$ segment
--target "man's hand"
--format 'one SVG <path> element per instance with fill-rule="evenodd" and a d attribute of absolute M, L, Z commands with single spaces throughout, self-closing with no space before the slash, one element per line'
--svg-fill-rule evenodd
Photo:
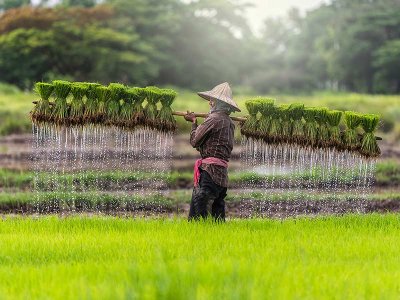
<path fill-rule="evenodd" d="M 196 117 L 194 113 L 192 112 L 187 111 L 187 113 L 184 117 L 186 121 L 194 123 L 196 122 Z"/>

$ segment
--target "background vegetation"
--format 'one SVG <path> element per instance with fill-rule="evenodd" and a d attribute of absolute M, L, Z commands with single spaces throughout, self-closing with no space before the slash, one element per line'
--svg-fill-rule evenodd
<path fill-rule="evenodd" d="M 174 0 L 151 1 L 137 0 L 107 0 L 103 1 L 87 0 L 37 1 L 33 8 L 29 0 L 1 0 L 0 5 L 0 61 L 0 80 L 17 86 L 23 89 L 30 89 L 35 81 L 62 78 L 78 81 L 96 81 L 106 84 L 113 80 L 132 85 L 170 85 L 194 89 L 207 89 L 222 81 L 229 81 L 235 86 L 245 86 L 260 93 L 309 91 L 318 89 L 343 90 L 366 93 L 400 93 L 400 2 L 396 0 L 333 0 L 303 15 L 293 9 L 286 17 L 266 20 L 264 29 L 259 36 L 252 33 L 243 14 L 246 8 L 245 1 L 213 0 L 188 1 Z"/>

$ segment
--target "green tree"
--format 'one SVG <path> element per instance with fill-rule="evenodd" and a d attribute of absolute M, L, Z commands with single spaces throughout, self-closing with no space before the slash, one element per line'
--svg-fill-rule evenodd
<path fill-rule="evenodd" d="M 0 0 L 0 11 L 5 10 L 7 10 L 13 8 L 17 8 L 26 5 L 30 5 L 31 3 L 31 1 L 29 0 Z"/>
<path fill-rule="evenodd" d="M 30 23 L 30 28 L 21 27 L 15 30 L 16 19 L 12 17 L 12 26 L 0 23 L 0 28 L 7 28 L 0 37 L 0 80 L 15 84 L 23 88 L 30 88 L 36 81 L 58 76 L 70 78 L 77 80 L 87 80 L 104 82 L 117 81 L 128 83 L 136 82 L 142 84 L 148 83 L 149 79 L 154 78 L 157 74 L 154 70 L 153 63 L 149 58 L 153 50 L 151 46 L 138 39 L 138 35 L 133 33 L 126 33 L 113 29 L 108 23 L 114 16 L 105 8 L 97 8 L 95 9 L 35 9 L 32 14 L 23 14 L 23 27 Z M 42 29 L 42 20 L 46 21 L 46 29 Z"/>
<path fill-rule="evenodd" d="M 375 75 L 375 82 L 377 86 L 377 92 L 391 92 L 400 93 L 400 39 L 396 40 L 392 40 L 387 42 L 374 53 L 374 59 L 373 64 L 377 71 Z"/>
<path fill-rule="evenodd" d="M 96 5 L 98 1 L 94 0 L 62 0 L 61 3 L 61 5 L 69 7 L 74 6 L 91 7 L 95 6 Z"/>

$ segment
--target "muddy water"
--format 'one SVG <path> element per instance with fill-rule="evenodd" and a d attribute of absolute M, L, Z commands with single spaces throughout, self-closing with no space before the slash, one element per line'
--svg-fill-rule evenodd
<path fill-rule="evenodd" d="M 367 159 L 358 153 L 333 149 L 311 148 L 297 145 L 279 144 L 267 144 L 258 140 L 243 138 L 241 159 L 242 163 L 242 172 L 249 172 L 249 177 L 253 176 L 253 180 L 243 186 L 251 192 L 256 187 L 261 185 L 265 187 L 267 195 L 276 198 L 282 192 L 300 195 L 304 198 L 315 193 L 340 196 L 344 192 L 350 193 L 360 199 L 365 199 L 370 193 L 374 181 L 375 159 Z"/>
<path fill-rule="evenodd" d="M 187 136 L 178 137 L 180 146 L 173 148 L 173 136 L 145 129 L 129 132 L 114 128 L 96 127 L 74 128 L 34 127 L 32 149 L 29 159 L 31 166 L 35 171 L 37 197 L 43 197 L 43 191 L 60 193 L 79 203 L 80 195 L 89 193 L 100 194 L 111 194 L 109 190 L 127 199 L 126 204 L 118 202 L 118 213 L 132 211 L 132 204 L 127 200 L 133 194 L 146 197 L 166 190 L 169 184 L 156 177 L 160 174 L 169 172 L 173 168 L 190 170 L 198 153 L 189 146 Z M 278 210 L 289 216 L 291 211 L 306 211 L 316 196 L 326 199 L 317 203 L 326 210 L 335 206 L 335 196 L 339 199 L 344 192 L 351 192 L 356 196 L 352 211 L 367 212 L 367 204 L 364 200 L 371 190 L 375 161 L 367 160 L 352 153 L 332 150 L 310 149 L 285 145 L 265 145 L 255 141 L 243 140 L 241 145 L 237 147 L 230 163 L 230 175 L 239 170 L 254 174 L 254 179 L 236 187 L 248 192 L 244 194 L 242 205 L 235 204 L 233 208 L 236 216 L 260 216 L 279 215 Z M 117 176 L 119 171 L 133 173 L 143 171 L 149 173 L 151 179 L 128 182 L 123 181 L 116 176 L 107 180 L 98 180 L 99 175 L 105 175 L 107 170 L 113 170 Z M 142 207 L 151 213 L 156 214 L 163 211 L 163 203 L 156 201 Z M 54 211 L 59 207 L 55 204 L 47 207 L 37 204 L 36 209 L 41 213 Z M 77 174 L 80 180 L 60 180 L 60 174 Z M 85 211 L 85 206 L 80 205 L 76 206 L 68 204 L 71 212 Z M 252 193 L 264 193 L 263 201 L 253 200 Z M 99 207 L 99 211 L 116 206 L 112 203 Z M 292 195 L 290 205 L 285 199 L 288 193 Z M 37 203 L 43 203 L 42 199 L 37 198 Z M 328 199 L 325 195 L 333 196 Z"/>
<path fill-rule="evenodd" d="M 158 193 L 159 188 L 168 185 L 157 175 L 169 172 L 173 145 L 172 135 L 143 128 L 133 131 L 127 131 L 114 127 L 91 126 L 78 128 L 71 127 L 37 126 L 33 125 L 32 163 L 35 173 L 34 188 L 37 193 L 37 203 L 42 202 L 44 197 L 54 198 L 51 193 L 52 192 L 66 196 L 74 203 L 74 199 L 78 199 L 80 195 L 90 193 L 94 195 L 107 192 L 103 185 L 105 181 L 97 179 L 102 176 L 106 170 L 113 170 L 113 176 L 106 180 L 107 184 L 112 186 L 119 192 L 119 196 L 123 197 L 133 193 L 141 197 Z M 129 185 L 123 184 L 118 174 L 128 172 L 134 176 L 139 172 L 147 174 L 148 184 L 146 188 L 133 182 Z M 74 174 L 74 178 L 66 176 L 68 174 Z"/>

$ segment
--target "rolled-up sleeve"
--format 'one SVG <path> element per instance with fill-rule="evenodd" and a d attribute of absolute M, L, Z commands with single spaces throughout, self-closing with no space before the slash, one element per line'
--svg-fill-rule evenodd
<path fill-rule="evenodd" d="M 192 128 L 190 136 L 190 143 L 192 147 L 196 148 L 200 147 L 206 138 L 213 127 L 214 123 L 211 118 L 207 118 L 200 126 L 195 123 L 192 124 Z"/>

